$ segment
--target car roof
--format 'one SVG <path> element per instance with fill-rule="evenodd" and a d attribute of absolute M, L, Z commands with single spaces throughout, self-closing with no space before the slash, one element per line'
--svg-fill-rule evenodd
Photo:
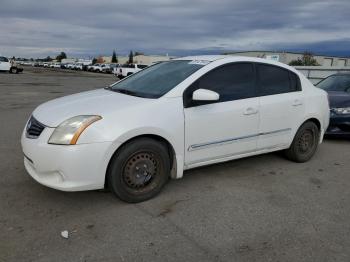
<path fill-rule="evenodd" d="M 329 76 L 345 76 L 343 75 L 347 76 L 350 76 L 350 72 L 338 72 L 340 73 L 336 73 Z"/>
<path fill-rule="evenodd" d="M 208 61 L 210 62 L 227 57 L 227 55 L 202 55 L 198 56 L 190 56 L 184 57 L 173 59 L 174 60 L 195 60 Z"/>
<path fill-rule="evenodd" d="M 201 55 L 199 56 L 190 56 L 173 59 L 174 60 L 191 60 L 204 61 L 213 62 L 219 60 L 228 60 L 232 61 L 233 60 L 238 61 L 257 62 L 263 63 L 274 64 L 282 66 L 286 66 L 287 65 L 273 60 L 262 58 L 253 57 L 245 56 L 225 55 Z"/>
<path fill-rule="evenodd" d="M 252 62 L 268 64 L 275 65 L 284 68 L 288 69 L 300 75 L 298 71 L 295 68 L 283 63 L 276 61 L 268 59 L 262 58 L 253 57 L 245 56 L 225 55 L 202 55 L 200 56 L 190 56 L 173 59 L 174 60 L 189 60 L 204 61 L 208 61 L 209 63 L 220 60 L 224 62 L 227 60 L 227 62 Z"/>

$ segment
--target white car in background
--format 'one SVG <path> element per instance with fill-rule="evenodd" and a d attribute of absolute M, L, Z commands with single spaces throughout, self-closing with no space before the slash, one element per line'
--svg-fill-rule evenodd
<path fill-rule="evenodd" d="M 53 68 L 61 68 L 61 63 L 53 63 L 53 65 L 52 63 L 50 67 Z"/>
<path fill-rule="evenodd" d="M 67 64 L 66 67 L 68 69 L 72 69 L 70 70 L 74 69 L 75 64 L 71 63 Z"/>
<path fill-rule="evenodd" d="M 101 66 L 103 64 L 95 63 L 97 64 L 89 65 L 88 67 L 88 71 L 90 71 L 94 72 L 97 68 Z"/>
<path fill-rule="evenodd" d="M 182 178 L 184 170 L 239 158 L 281 150 L 284 150 L 287 158 L 296 162 L 307 162 L 315 153 L 329 123 L 329 106 L 326 92 L 313 86 L 305 76 L 290 66 L 273 61 L 257 58 L 225 56 L 199 56 L 176 59 L 153 65 L 106 88 L 63 97 L 43 104 L 36 108 L 27 123 L 21 138 L 25 168 L 32 177 L 43 185 L 65 191 L 101 189 L 107 186 L 121 199 L 128 202 L 140 202 L 153 197 L 159 193 L 169 178 Z"/>
<path fill-rule="evenodd" d="M 9 60 L 8 59 L 8 58 L 1 56 L 0 57 L 0 71 L 3 71 L 10 72 L 11 66 L 11 64 Z"/>
<path fill-rule="evenodd" d="M 18 68 L 15 61 L 13 62 L 12 62 L 7 58 L 3 56 L 0 56 L 0 72 L 1 72 L 18 73 L 23 71 L 23 68 Z"/>
<path fill-rule="evenodd" d="M 81 63 L 77 63 L 73 65 L 72 69 L 77 70 L 83 70 L 83 65 Z"/>
<path fill-rule="evenodd" d="M 147 65 L 137 64 L 124 64 L 126 65 L 122 65 L 119 67 L 114 68 L 114 70 L 113 72 L 115 76 L 119 78 L 123 78 L 128 76 L 134 73 L 138 72 L 147 67 L 148 67 Z"/>
<path fill-rule="evenodd" d="M 94 65 L 92 64 L 87 66 L 87 71 L 92 71 Z"/>
<path fill-rule="evenodd" d="M 93 67 L 93 71 L 96 72 L 102 73 L 104 69 L 108 67 L 110 65 L 108 64 L 98 64 Z"/>
<path fill-rule="evenodd" d="M 102 73 L 103 71 L 103 73 L 110 68 L 110 64 L 96 64 L 92 67 L 92 71 Z"/>

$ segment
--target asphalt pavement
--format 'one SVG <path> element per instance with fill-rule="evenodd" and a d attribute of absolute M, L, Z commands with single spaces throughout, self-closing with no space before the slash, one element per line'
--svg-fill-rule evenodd
<path fill-rule="evenodd" d="M 95 191 L 70 193 L 57 191 L 43 186 L 34 181 L 26 172 L 23 165 L 23 156 L 20 145 L 20 137 L 26 121 L 35 107 L 41 103 L 61 96 L 106 86 L 116 81 L 114 75 L 25 67 L 24 73 L 15 75 L 0 73 L 0 261 L 250 261 L 291 261 L 306 262 L 350 261 L 350 140 L 326 139 L 310 162 L 301 164 L 290 162 L 279 153 L 267 154 L 186 171 L 183 179 L 170 181 L 158 197 L 138 204 L 128 204 L 118 200 L 111 192 Z M 69 238 L 65 239 L 60 235 L 63 230 L 69 231 Z"/>

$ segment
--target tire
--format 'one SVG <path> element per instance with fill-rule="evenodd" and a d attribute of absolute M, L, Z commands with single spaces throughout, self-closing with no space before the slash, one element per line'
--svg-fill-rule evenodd
<path fill-rule="evenodd" d="M 9 73 L 13 74 L 17 74 L 17 68 L 13 67 L 11 67 Z"/>
<path fill-rule="evenodd" d="M 133 203 L 141 202 L 152 198 L 158 194 L 167 182 L 170 175 L 170 163 L 168 150 L 166 145 L 150 138 L 138 138 L 122 146 L 112 158 L 107 172 L 108 186 L 115 195 L 120 199 L 126 202 Z"/>
<path fill-rule="evenodd" d="M 288 159 L 298 163 L 302 163 L 310 160 L 316 151 L 317 147 L 318 147 L 320 135 L 320 131 L 316 124 L 310 121 L 308 121 L 301 126 L 297 132 L 289 149 L 285 150 L 285 154 Z"/>

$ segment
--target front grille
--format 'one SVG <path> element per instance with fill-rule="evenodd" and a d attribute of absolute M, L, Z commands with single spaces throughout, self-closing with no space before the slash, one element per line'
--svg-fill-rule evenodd
<path fill-rule="evenodd" d="M 29 138 L 34 139 L 38 138 L 44 129 L 45 127 L 45 125 L 44 125 L 38 121 L 32 116 L 31 117 L 27 124 L 26 129 L 26 136 Z"/>

